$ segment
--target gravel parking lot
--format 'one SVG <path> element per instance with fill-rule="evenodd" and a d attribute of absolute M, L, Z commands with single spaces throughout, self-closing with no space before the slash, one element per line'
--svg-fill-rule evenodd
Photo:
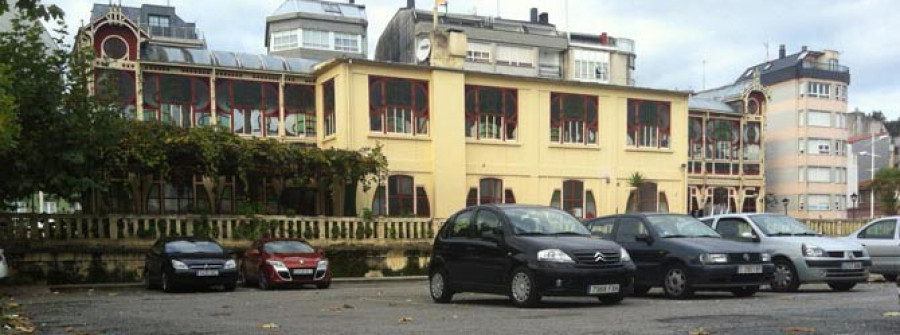
<path fill-rule="evenodd" d="M 733 298 L 730 294 L 702 293 L 695 299 L 683 301 L 667 300 L 656 288 L 648 297 L 627 299 L 618 306 L 602 306 L 592 298 L 549 298 L 537 309 L 520 309 L 512 307 L 505 297 L 461 293 L 448 305 L 434 304 L 428 297 L 426 281 L 405 282 L 352 283 L 336 284 L 327 290 L 303 289 L 268 291 L 244 288 L 228 293 L 215 291 L 171 294 L 135 289 L 49 292 L 41 289 L 19 294 L 16 299 L 30 315 L 42 334 L 362 334 L 432 333 L 479 334 L 677 334 L 702 333 L 698 327 L 711 334 L 768 334 L 814 332 L 822 334 L 900 334 L 900 318 L 889 313 L 900 311 L 896 287 L 891 283 L 866 284 L 846 293 L 831 292 L 825 285 L 805 285 L 800 293 L 788 294 L 762 292 L 752 298 Z"/>

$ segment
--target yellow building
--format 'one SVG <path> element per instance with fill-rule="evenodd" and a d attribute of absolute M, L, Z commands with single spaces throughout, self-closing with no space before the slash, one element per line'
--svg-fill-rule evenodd
<path fill-rule="evenodd" d="M 631 200 L 633 209 L 659 211 L 686 212 L 686 190 L 688 94 L 680 92 L 472 72 L 451 68 L 385 63 L 353 59 L 339 59 L 320 66 L 314 74 L 320 92 L 318 145 L 327 148 L 354 149 L 382 145 L 389 162 L 390 176 L 382 187 L 357 194 L 358 208 L 371 208 L 375 214 L 447 217 L 467 205 L 494 202 L 511 202 L 549 205 L 565 209 L 582 218 L 625 212 Z M 648 181 L 641 187 L 640 205 L 628 180 L 637 171 Z"/>

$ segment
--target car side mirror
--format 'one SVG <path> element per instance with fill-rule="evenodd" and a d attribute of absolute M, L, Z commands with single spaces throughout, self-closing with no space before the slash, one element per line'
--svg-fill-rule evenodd
<path fill-rule="evenodd" d="M 651 244 L 653 241 L 652 237 L 648 234 L 637 234 L 639 235 L 635 235 L 635 240 L 644 242 L 648 244 Z"/>

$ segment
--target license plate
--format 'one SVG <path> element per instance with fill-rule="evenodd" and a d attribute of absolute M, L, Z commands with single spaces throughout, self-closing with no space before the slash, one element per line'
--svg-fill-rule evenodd
<path fill-rule="evenodd" d="M 862 263 L 860 262 L 844 262 L 846 263 L 842 263 L 842 269 L 847 270 L 857 270 L 862 269 Z"/>
<path fill-rule="evenodd" d="M 757 274 L 762 273 L 762 265 L 739 265 L 737 272 L 739 274 Z"/>
<path fill-rule="evenodd" d="M 293 272 L 294 275 L 308 275 L 313 274 L 314 269 L 294 269 Z"/>
<path fill-rule="evenodd" d="M 197 276 L 205 277 L 210 276 L 218 276 L 218 270 L 198 270 L 197 272 Z"/>
<path fill-rule="evenodd" d="M 592 295 L 601 294 L 607 294 L 618 293 L 620 290 L 620 284 L 608 284 L 606 285 L 590 285 L 589 288 L 588 293 Z"/>

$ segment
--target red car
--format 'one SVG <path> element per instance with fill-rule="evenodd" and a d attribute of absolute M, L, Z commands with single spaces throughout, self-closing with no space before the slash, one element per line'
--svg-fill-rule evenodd
<path fill-rule="evenodd" d="M 331 274 L 329 263 L 321 249 L 315 249 L 301 239 L 281 239 L 265 238 L 255 241 L 245 253 L 239 268 L 240 274 L 246 285 L 257 283 L 258 287 L 265 290 L 279 286 L 313 284 L 320 289 L 327 289 L 331 283 Z"/>

